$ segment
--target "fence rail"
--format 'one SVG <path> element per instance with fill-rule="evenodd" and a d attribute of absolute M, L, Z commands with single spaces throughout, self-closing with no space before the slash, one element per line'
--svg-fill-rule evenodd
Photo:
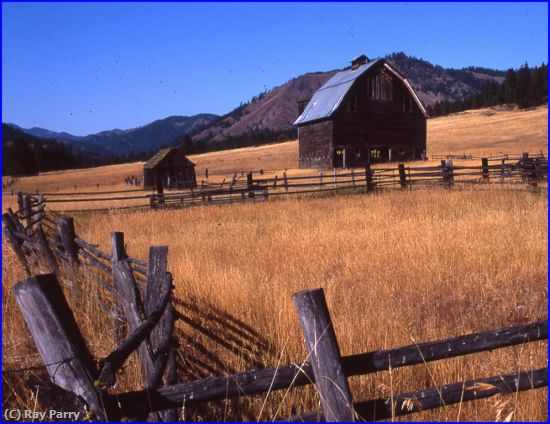
<path fill-rule="evenodd" d="M 140 189 L 115 191 L 60 193 L 43 193 L 38 197 L 28 194 L 18 193 L 18 201 L 21 212 L 27 220 L 41 213 L 40 204 L 75 204 L 95 202 L 106 203 L 107 208 L 85 208 L 80 210 L 106 210 L 110 208 L 128 209 L 149 207 L 153 209 L 169 207 L 183 207 L 199 205 L 236 203 L 266 200 L 273 196 L 304 195 L 316 193 L 334 193 L 342 191 L 349 191 L 361 193 L 383 190 L 394 190 L 442 187 L 449 189 L 464 186 L 492 187 L 503 184 L 536 189 L 540 183 L 547 183 L 548 163 L 543 153 L 532 155 L 523 152 L 521 155 L 478 158 L 468 155 L 441 155 L 442 160 L 440 166 L 409 166 L 405 164 L 398 164 L 394 167 L 369 167 L 339 171 L 319 171 L 318 175 L 290 176 L 285 173 L 268 178 L 251 172 L 242 177 L 235 175 L 223 179 L 221 183 L 203 180 L 196 189 L 161 191 L 150 193 Z M 481 160 L 481 166 L 453 165 L 452 158 L 463 159 Z M 32 213 L 25 209 L 27 200 L 32 206 Z M 126 205 L 115 206 L 118 202 L 127 203 Z"/>
<path fill-rule="evenodd" d="M 226 376 L 204 378 L 183 383 L 179 382 L 175 350 L 174 324 L 176 313 L 172 300 L 173 282 L 167 266 L 168 247 L 150 247 L 148 261 L 128 257 L 125 250 L 124 233 L 111 232 L 111 252 L 107 253 L 77 235 L 72 217 L 44 215 L 38 224 L 25 228 L 25 213 L 9 211 L 3 215 L 3 232 L 30 277 L 14 286 L 15 296 L 42 358 L 55 383 L 85 400 L 94 418 L 99 420 L 144 419 L 171 421 L 178 420 L 178 410 L 183 406 L 259 394 L 314 384 L 321 397 L 321 410 L 300 413 L 290 417 L 272 417 L 281 420 L 379 420 L 500 394 L 507 394 L 547 386 L 547 368 L 525 371 L 462 382 L 395 395 L 390 399 L 355 400 L 346 381 L 349 377 L 420 364 L 547 339 L 548 335 L 548 320 L 394 348 L 341 356 L 336 335 L 322 288 L 295 293 L 294 298 L 308 353 L 308 360 L 266 369 L 246 371 Z M 91 296 L 112 320 L 115 349 L 100 362 L 91 355 L 61 289 L 60 280 L 78 297 Z M 114 394 L 110 391 L 116 383 L 117 373 L 133 351 L 137 351 L 144 389 Z M 88 276 L 95 284 L 95 289 L 82 293 L 79 287 L 79 274 Z M 41 222 L 56 222 L 56 227 L 44 231 Z M 120 322 L 126 322 L 127 335 L 123 330 Z"/>

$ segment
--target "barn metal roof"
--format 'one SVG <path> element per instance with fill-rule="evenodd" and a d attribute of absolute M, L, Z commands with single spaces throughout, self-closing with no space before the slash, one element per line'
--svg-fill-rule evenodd
<path fill-rule="evenodd" d="M 294 125 L 301 125 L 310 122 L 329 118 L 337 109 L 357 78 L 358 78 L 375 65 L 381 63 L 397 77 L 403 81 L 423 114 L 428 117 L 426 110 L 416 95 L 405 77 L 395 69 L 386 63 L 384 59 L 378 59 L 360 66 L 355 69 L 349 69 L 336 74 L 317 90 L 306 107 L 303 112 L 294 123 Z"/>
<path fill-rule="evenodd" d="M 300 125 L 312 121 L 329 118 L 332 114 L 339 106 L 347 93 L 357 78 L 363 74 L 374 65 L 380 62 L 382 58 L 362 65 L 355 69 L 351 69 L 340 72 L 335 75 L 330 79 L 321 87 L 317 90 L 306 107 L 303 112 L 294 123 L 294 125 Z"/>

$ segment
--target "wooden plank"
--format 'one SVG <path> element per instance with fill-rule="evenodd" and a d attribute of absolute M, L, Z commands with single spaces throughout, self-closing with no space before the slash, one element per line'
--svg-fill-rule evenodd
<path fill-rule="evenodd" d="M 16 284 L 13 289 L 18 304 L 52 380 L 57 385 L 83 398 L 97 419 L 106 421 L 107 415 L 102 405 L 102 395 L 93 384 L 97 374 L 91 354 L 88 350 L 57 280 L 54 274 L 47 274 L 30 278 Z"/>
<path fill-rule="evenodd" d="M 171 294 L 171 287 L 164 291 L 155 310 L 150 313 L 146 320 L 116 347 L 114 351 L 110 353 L 104 361 L 98 380 L 99 387 L 108 388 L 113 387 L 116 381 L 115 375 L 133 351 L 137 349 L 142 342 L 149 336 L 159 321 L 165 310 L 170 300 Z"/>
<path fill-rule="evenodd" d="M 20 262 L 26 274 L 30 276 L 31 273 L 27 259 L 21 245 L 15 236 L 13 230 L 10 225 L 6 222 L 7 214 L 2 215 L 3 226 L 2 231 L 4 236 L 8 241 Z"/>
<path fill-rule="evenodd" d="M 57 275 L 59 271 L 53 252 L 52 252 L 48 243 L 41 224 L 38 224 L 37 228 L 35 231 L 39 246 L 49 266 L 51 271 Z"/>
<path fill-rule="evenodd" d="M 98 249 L 98 245 L 94 245 L 86 241 L 78 236 L 75 237 L 75 242 L 79 247 L 87 250 L 97 256 L 103 259 L 109 260 L 110 261 L 112 256 Z"/>
<path fill-rule="evenodd" d="M 137 329 L 143 321 L 143 307 L 130 264 L 126 259 L 114 263 L 112 269 L 115 286 L 115 292 L 128 326 L 128 333 Z M 149 381 L 149 376 L 153 367 L 153 357 L 146 343 L 141 343 L 138 349 L 138 354 L 141 367 L 142 381 L 146 382 Z"/>
<path fill-rule="evenodd" d="M 524 391 L 548 386 L 548 367 L 529 371 L 478 379 L 435 387 L 418 391 L 397 394 L 393 399 L 393 405 L 390 398 L 382 398 L 361 402 L 354 404 L 354 408 L 361 421 L 374 421 L 391 419 L 398 416 L 403 416 L 448 405 L 486 398 L 501 394 L 510 395 Z M 309 413 L 293 416 L 283 420 L 286 421 L 311 421 L 316 420 L 323 421 L 325 417 L 322 411 L 314 411 Z"/>
<path fill-rule="evenodd" d="M 236 397 L 263 393 L 269 390 L 278 390 L 310 384 L 313 380 L 313 374 L 309 364 L 292 364 L 275 369 L 255 370 L 242 372 L 231 376 L 210 377 L 157 389 L 151 388 L 146 391 L 135 391 L 118 395 L 118 400 L 123 410 L 127 408 L 129 413 L 136 408 L 143 408 L 147 411 L 155 411 L 181 407 L 184 401 L 186 405 L 210 401 L 222 400 Z"/>
<path fill-rule="evenodd" d="M 26 221 L 26 228 L 31 228 L 32 230 L 31 213 L 31 196 L 27 194 L 27 195 L 24 196 L 23 201 L 23 209 L 22 211 L 25 217 Z"/>
<path fill-rule="evenodd" d="M 151 333 L 149 340 L 153 355 L 153 365 L 147 381 L 144 382 L 147 387 L 158 387 L 163 385 L 163 377 L 168 361 L 171 348 L 173 345 L 172 335 L 174 324 L 174 308 L 170 299 L 158 323 Z M 167 271 L 168 267 L 168 246 L 151 246 L 149 252 L 147 274 L 147 278 L 144 297 L 144 304 L 145 316 L 149 317 L 151 313 L 158 308 L 159 299 L 163 298 L 163 293 L 171 293 L 173 288 L 171 276 Z M 167 412 L 160 414 L 160 418 L 165 421 L 169 421 L 171 417 L 177 416 L 177 410 L 171 410 Z M 175 366 L 175 362 L 171 365 Z"/>
<path fill-rule="evenodd" d="M 74 219 L 68 216 L 60 216 L 57 220 L 57 224 L 59 233 L 65 252 L 66 257 L 72 265 L 78 265 L 78 246 L 75 241 L 76 236 L 75 232 Z"/>
<path fill-rule="evenodd" d="M 343 358 L 343 367 L 346 376 L 361 375 L 374 372 L 388 370 L 390 366 L 394 368 L 418 364 L 501 348 L 548 338 L 548 320 L 511 327 L 507 327 L 430 342 L 409 345 L 402 347 L 352 355 Z"/>
<path fill-rule="evenodd" d="M 115 231 L 111 233 L 111 259 L 113 263 L 128 258 L 125 251 L 124 238 L 124 233 Z"/>
<path fill-rule="evenodd" d="M 323 289 L 314 289 L 295 293 L 294 297 L 310 360 L 315 378 L 315 383 L 320 397 L 321 407 L 328 421 L 349 421 L 353 420 L 352 398 L 347 380 L 342 369 L 340 352 L 324 295 Z"/>
<path fill-rule="evenodd" d="M 20 232 L 24 232 L 24 228 L 22 224 L 21 224 L 19 220 L 13 212 L 11 208 L 7 208 L 7 213 L 11 221 L 15 227 L 15 230 Z"/>

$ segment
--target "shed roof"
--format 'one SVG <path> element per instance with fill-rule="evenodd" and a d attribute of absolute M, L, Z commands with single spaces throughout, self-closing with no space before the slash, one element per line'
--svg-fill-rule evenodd
<path fill-rule="evenodd" d="M 330 118 L 340 105 L 343 99 L 357 79 L 371 69 L 375 65 L 383 63 L 387 69 L 393 72 L 399 79 L 403 80 L 406 86 L 409 90 L 423 113 L 427 116 L 426 112 L 407 80 L 401 74 L 386 63 L 384 59 L 379 59 L 374 61 L 364 64 L 354 69 L 347 69 L 336 74 L 317 90 L 302 113 L 294 123 L 294 125 L 299 125 L 314 121 Z"/>
<path fill-rule="evenodd" d="M 153 169 L 157 167 L 163 161 L 173 152 L 179 150 L 176 148 L 164 148 L 155 153 L 144 165 L 144 169 Z M 195 164 L 188 159 L 188 158 L 184 156 L 185 161 L 182 165 L 194 166 Z"/>

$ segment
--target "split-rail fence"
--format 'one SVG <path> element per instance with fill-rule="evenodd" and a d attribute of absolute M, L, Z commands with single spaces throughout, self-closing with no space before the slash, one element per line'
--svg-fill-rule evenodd
<path fill-rule="evenodd" d="M 144 419 L 168 421 L 178 420 L 181 409 L 189 405 L 255 395 L 288 388 L 314 384 L 319 394 L 321 409 L 283 417 L 272 417 L 281 421 L 326 420 L 330 421 L 381 420 L 502 394 L 510 394 L 547 386 L 547 368 L 515 372 L 398 394 L 391 397 L 358 401 L 354 399 L 348 385 L 347 377 L 378 372 L 541 340 L 548 339 L 548 320 L 390 349 L 341 356 L 337 339 L 322 288 L 294 293 L 294 299 L 308 354 L 306 360 L 271 368 L 250 370 L 234 374 L 181 382 L 175 359 L 173 284 L 167 265 L 168 248 L 164 246 L 150 247 L 148 262 L 126 255 L 123 232 L 111 232 L 112 245 L 110 254 L 76 235 L 73 217 L 45 214 L 40 199 L 25 199 L 24 209 L 3 214 L 3 233 L 30 277 L 13 286 L 14 294 L 46 368 L 55 384 L 76 397 L 91 414 L 91 418 L 99 420 Z M 92 296 L 113 319 L 116 348 L 104 358 L 93 358 L 73 313 L 78 304 L 68 305 L 67 289 L 76 303 L 83 296 Z M 133 352 L 137 352 L 142 376 L 143 390 L 112 393 L 118 372 Z M 94 290 L 78 293 L 82 276 L 87 276 L 95 285 Z"/>
<path fill-rule="evenodd" d="M 183 191 L 179 190 L 167 190 L 160 184 L 153 193 L 139 190 L 106 191 L 102 192 L 46 193 L 40 194 L 53 209 L 58 204 L 69 204 L 73 205 L 92 202 L 104 205 L 100 209 L 147 208 L 156 209 L 170 207 L 177 207 L 259 201 L 291 195 L 308 195 L 318 193 L 330 194 L 339 192 L 368 193 L 392 189 L 405 190 L 442 187 L 448 189 L 467 186 L 492 187 L 499 185 L 526 187 L 532 190 L 538 189 L 541 183 L 546 183 L 548 174 L 548 160 L 543 154 L 530 155 L 526 152 L 518 156 L 503 156 L 478 158 L 448 155 L 443 157 L 439 166 L 413 166 L 402 164 L 391 166 L 357 168 L 342 170 L 320 170 L 317 175 L 289 176 L 286 172 L 269 178 L 265 177 L 263 171 L 256 175 L 252 172 L 237 174 L 226 178 L 221 182 L 201 181 L 197 188 Z M 451 159 L 481 159 L 481 165 L 454 165 Z M 18 193 L 19 198 L 24 198 L 30 194 Z"/>

